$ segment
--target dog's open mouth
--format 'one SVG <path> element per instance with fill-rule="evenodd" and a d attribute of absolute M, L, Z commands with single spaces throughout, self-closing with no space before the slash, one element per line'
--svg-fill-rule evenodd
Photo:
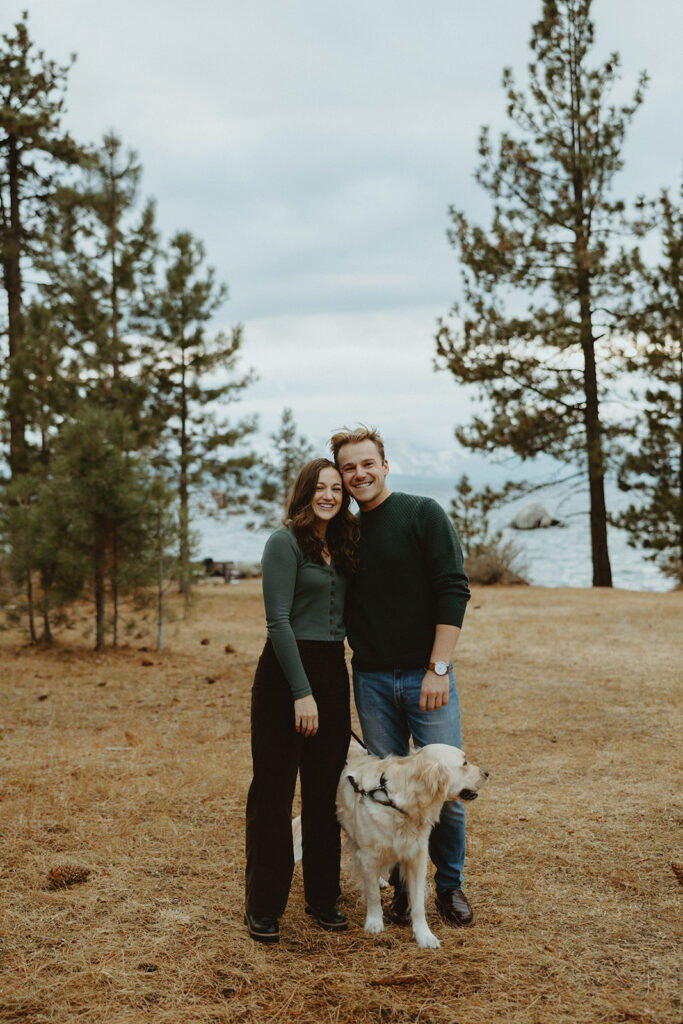
<path fill-rule="evenodd" d="M 467 789 L 463 789 L 458 794 L 459 798 L 465 801 L 470 801 L 476 799 L 479 794 L 475 791 Z"/>

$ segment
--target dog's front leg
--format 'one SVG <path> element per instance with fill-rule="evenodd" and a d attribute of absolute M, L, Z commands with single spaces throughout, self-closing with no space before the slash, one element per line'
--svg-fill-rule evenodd
<path fill-rule="evenodd" d="M 425 884 L 428 860 L 427 845 L 423 848 L 416 857 L 404 866 L 406 881 L 411 912 L 411 919 L 414 936 L 419 948 L 439 948 L 441 943 L 428 927 L 425 912 Z"/>
<path fill-rule="evenodd" d="M 363 930 L 370 934 L 377 934 L 384 930 L 379 882 L 380 870 L 380 864 L 374 859 L 366 861 L 362 859 L 359 864 L 359 875 L 362 881 L 366 905 L 366 918 Z"/>

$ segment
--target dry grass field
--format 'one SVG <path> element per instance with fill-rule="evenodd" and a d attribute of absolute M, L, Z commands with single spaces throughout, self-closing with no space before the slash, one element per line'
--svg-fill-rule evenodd
<path fill-rule="evenodd" d="M 364 937 L 359 895 L 346 886 L 342 902 L 352 926 L 340 936 L 323 933 L 305 916 L 298 868 L 278 947 L 263 947 L 249 940 L 242 925 L 243 809 L 250 776 L 249 691 L 263 632 L 259 582 L 199 587 L 191 616 L 168 626 L 166 651 L 153 650 L 153 623 L 140 618 L 127 647 L 93 654 L 89 608 L 59 632 L 54 651 L 31 648 L 16 626 L 0 632 L 0 1022 L 80 1022 L 185 1024 L 247 1021 L 561 1024 L 631 1021 L 640 1024 L 680 1024 L 682 888 L 669 863 L 683 858 L 680 764 L 683 594 L 505 588 L 475 589 L 456 659 L 467 755 L 491 771 L 490 785 L 468 812 L 467 892 L 477 912 L 477 924 L 464 932 L 445 928 L 428 902 L 430 923 L 443 942 L 440 951 L 418 951 L 409 933 L 389 924 L 382 936 Z M 45 886 L 48 870 L 67 861 L 92 869 L 87 882 L 54 891 Z"/>

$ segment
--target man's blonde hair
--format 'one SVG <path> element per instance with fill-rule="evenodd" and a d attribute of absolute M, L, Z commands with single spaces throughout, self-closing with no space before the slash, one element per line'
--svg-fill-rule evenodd
<path fill-rule="evenodd" d="M 355 429 L 351 430 L 345 427 L 331 436 L 329 444 L 335 461 L 338 464 L 338 454 L 341 448 L 347 444 L 356 444 L 368 440 L 374 443 L 380 456 L 381 461 L 385 462 L 385 454 L 383 441 L 379 433 L 376 429 L 361 424 Z"/>

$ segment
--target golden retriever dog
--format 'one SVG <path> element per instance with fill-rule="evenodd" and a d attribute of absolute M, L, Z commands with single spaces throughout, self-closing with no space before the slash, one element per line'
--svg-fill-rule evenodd
<path fill-rule="evenodd" d="M 353 860 L 353 872 L 363 891 L 366 903 L 365 932 L 372 934 L 380 933 L 384 928 L 380 894 L 380 878 L 398 861 L 407 885 L 413 932 L 417 945 L 422 948 L 439 948 L 440 942 L 428 927 L 425 914 L 425 891 L 428 861 L 428 844 L 430 832 L 438 820 L 444 803 L 456 799 L 467 801 L 474 799 L 488 778 L 488 772 L 468 763 L 463 752 L 458 748 L 442 744 L 430 744 L 404 757 L 392 756 L 383 759 L 370 755 L 356 742 L 352 741 L 346 765 L 341 775 L 337 791 L 337 817 L 346 835 Z"/>

